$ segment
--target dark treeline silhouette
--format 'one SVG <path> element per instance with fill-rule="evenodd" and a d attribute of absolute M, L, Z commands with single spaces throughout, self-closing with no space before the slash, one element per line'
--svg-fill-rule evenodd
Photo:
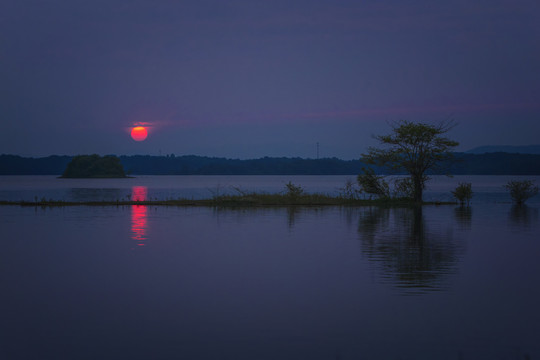
<path fill-rule="evenodd" d="M 474 154 L 458 153 L 454 154 L 454 160 L 448 165 L 448 173 L 455 175 L 540 175 L 540 155 L 534 154 L 507 153 L 499 152 L 497 153 Z"/>
<path fill-rule="evenodd" d="M 126 177 L 125 173 L 119 158 L 111 155 L 102 157 L 96 154 L 91 155 L 83 155 L 75 156 L 67 166 L 61 177 L 64 178 L 121 178 Z"/>
<path fill-rule="evenodd" d="M 136 175 L 358 175 L 366 164 L 359 160 L 342 160 L 335 158 L 314 159 L 292 158 L 277 158 L 267 157 L 256 159 L 244 160 L 197 156 L 193 155 L 179 156 L 170 155 L 162 156 L 135 155 L 133 156 L 120 156 L 120 160 L 127 174 Z M 540 155 L 509 153 L 470 154 L 462 153 L 456 153 L 452 162 L 441 167 L 440 174 L 467 175 L 540 175 Z M 69 156 L 53 156 L 38 158 L 30 158 L 12 155 L 0 155 L 0 175 L 61 175 L 73 157 Z"/>
<path fill-rule="evenodd" d="M 0 175 L 61 175 L 64 171 L 68 163 L 72 160 L 73 156 L 55 156 L 57 155 L 39 158 L 32 158 L 13 155 L 0 155 Z"/>
<path fill-rule="evenodd" d="M 301 175 L 305 174 L 322 175 L 334 174 L 338 175 L 357 174 L 363 163 L 358 160 L 346 161 L 335 158 L 316 159 L 288 158 L 274 158 L 266 157 L 258 159 L 244 160 L 195 156 L 191 155 L 175 157 L 171 156 L 166 157 L 144 156 L 120 156 L 121 161 L 126 171 L 132 174 L 169 174 L 188 175 L 192 174 L 209 175 Z"/>

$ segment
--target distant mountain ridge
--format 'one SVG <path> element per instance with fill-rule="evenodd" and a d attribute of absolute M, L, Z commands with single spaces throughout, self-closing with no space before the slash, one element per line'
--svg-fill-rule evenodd
<path fill-rule="evenodd" d="M 490 145 L 486 146 L 482 146 L 474 148 L 470 150 L 466 151 L 466 153 L 471 154 L 477 154 L 494 153 L 498 152 L 507 153 L 532 154 L 540 154 L 540 145 L 515 146 L 507 145 Z"/>

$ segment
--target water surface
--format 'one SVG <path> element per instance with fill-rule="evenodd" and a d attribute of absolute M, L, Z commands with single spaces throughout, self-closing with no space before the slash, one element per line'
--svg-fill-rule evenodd
<path fill-rule="evenodd" d="M 537 285 L 540 271 L 539 213 L 535 204 L 517 209 L 510 204 L 493 202 L 462 208 L 454 206 L 426 206 L 422 209 L 361 207 L 221 209 L 138 206 L 45 208 L 0 206 L 2 317 L 0 324 L 0 358 L 11 359 L 460 359 L 534 359 L 540 357 L 540 289 Z M 134 186 L 130 194 L 134 197 L 147 197 L 150 189 Z"/>

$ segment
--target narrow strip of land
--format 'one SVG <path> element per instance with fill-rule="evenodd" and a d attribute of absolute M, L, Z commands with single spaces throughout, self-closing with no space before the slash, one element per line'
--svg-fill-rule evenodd
<path fill-rule="evenodd" d="M 28 206 L 51 207 L 74 206 L 131 206 L 135 205 L 146 206 L 186 206 L 227 207 L 253 207 L 276 206 L 412 206 L 416 204 L 409 199 L 364 199 L 337 197 L 319 194 L 309 194 L 298 196 L 294 196 L 279 194 L 250 194 L 246 195 L 231 195 L 219 196 L 208 199 L 204 199 L 144 200 L 138 201 L 134 200 L 96 201 L 67 201 L 61 200 L 45 199 L 34 201 L 0 201 L 0 205 L 9 206 Z M 455 205 L 455 202 L 423 202 L 422 205 Z"/>

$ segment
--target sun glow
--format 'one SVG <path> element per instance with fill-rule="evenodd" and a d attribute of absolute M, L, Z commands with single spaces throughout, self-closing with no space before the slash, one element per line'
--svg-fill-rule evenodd
<path fill-rule="evenodd" d="M 135 126 L 131 131 L 131 137 L 136 141 L 142 141 L 146 139 L 148 135 L 148 132 L 146 128 L 142 126 Z"/>

